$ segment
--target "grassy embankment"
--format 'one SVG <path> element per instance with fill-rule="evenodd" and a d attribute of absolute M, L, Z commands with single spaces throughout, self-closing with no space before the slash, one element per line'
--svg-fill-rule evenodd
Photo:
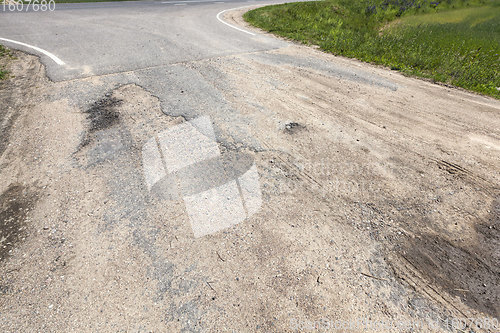
<path fill-rule="evenodd" d="M 11 57 L 10 51 L 6 48 L 4 46 L 0 45 L 0 80 L 6 79 L 8 76 L 8 72 L 5 68 L 5 65 L 2 65 L 5 63 L 4 59 L 8 57 Z"/>
<path fill-rule="evenodd" d="M 419 76 L 500 98 L 500 0 L 448 0 L 440 1 L 418 0 L 326 0 L 315 2 L 293 3 L 263 7 L 248 12 L 243 16 L 249 23 L 278 35 L 308 44 L 315 44 L 325 51 L 338 55 L 355 58 L 372 63 L 381 64 L 408 74 Z"/>

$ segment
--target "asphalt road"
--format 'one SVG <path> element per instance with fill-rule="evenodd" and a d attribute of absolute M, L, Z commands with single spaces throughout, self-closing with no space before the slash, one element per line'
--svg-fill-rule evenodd
<path fill-rule="evenodd" d="M 199 60 L 219 56 L 274 49 L 284 45 L 275 39 L 259 34 L 252 36 L 225 25 L 218 21 L 217 14 L 226 9 L 257 4 L 278 3 L 277 1 L 203 1 L 123 2 L 101 3 L 57 4 L 55 12 L 4 12 L 0 14 L 2 33 L 0 37 L 23 42 L 41 48 L 54 54 L 64 62 L 66 66 L 60 66 L 43 56 L 50 78 L 56 81 L 130 71 L 195 60 Z M 31 53 L 30 48 L 16 46 L 8 42 L 4 43 Z"/>
<path fill-rule="evenodd" d="M 405 76 L 387 69 L 322 53 L 317 50 L 278 39 L 245 25 L 238 11 L 223 11 L 239 7 L 273 3 L 269 1 L 147 1 L 56 5 L 55 12 L 0 13 L 0 43 L 41 57 L 19 53 L 9 64 L 13 77 L 0 85 L 0 246 L 0 332 L 40 331 L 227 332 L 272 332 L 330 330 L 349 327 L 358 332 L 450 331 L 452 318 L 498 318 L 500 204 L 499 199 L 500 104 L 497 100 Z M 483 327 L 471 326 L 476 331 L 496 331 Z"/>

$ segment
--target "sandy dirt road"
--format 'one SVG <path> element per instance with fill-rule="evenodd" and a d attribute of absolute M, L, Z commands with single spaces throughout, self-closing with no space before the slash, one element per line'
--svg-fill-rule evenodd
<path fill-rule="evenodd" d="M 500 140 L 500 101 L 406 77 L 393 71 L 322 53 L 313 49 L 278 40 L 275 48 L 213 56 L 148 68 L 50 81 L 38 58 L 18 52 L 8 65 L 14 77 L 0 84 L 1 109 L 0 160 L 1 245 L 0 250 L 0 330 L 6 332 L 30 331 L 237 332 L 335 331 L 335 324 L 352 331 L 409 331 L 408 324 L 423 325 L 415 331 L 454 331 L 451 318 L 499 318 Z M 261 210 L 241 223 L 205 237 L 194 238 L 183 200 L 153 195 L 147 190 L 143 173 L 142 147 L 153 135 L 201 116 L 210 116 L 221 155 L 240 160 L 252 160 L 257 167 L 262 198 Z M 241 20 L 241 10 L 226 14 L 226 21 L 252 31 Z M 485 320 L 481 328 L 466 324 L 475 331 L 495 331 Z"/>

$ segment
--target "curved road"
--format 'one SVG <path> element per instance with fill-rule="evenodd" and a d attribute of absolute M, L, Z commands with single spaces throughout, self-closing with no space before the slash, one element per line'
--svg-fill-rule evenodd
<path fill-rule="evenodd" d="M 2 33 L 0 37 L 23 42 L 46 50 L 54 54 L 67 64 L 61 67 L 45 58 L 49 77 L 56 81 L 106 74 L 123 72 L 227 55 L 268 50 L 278 48 L 284 44 L 261 34 L 252 36 L 220 23 L 217 18 L 217 14 L 226 9 L 251 5 L 273 3 L 273 1 L 205 1 L 175 1 L 62 4 L 57 4 L 55 12 L 41 12 L 15 13 L 5 12 L 0 14 Z M 29 48 L 19 47 L 29 53 Z"/>

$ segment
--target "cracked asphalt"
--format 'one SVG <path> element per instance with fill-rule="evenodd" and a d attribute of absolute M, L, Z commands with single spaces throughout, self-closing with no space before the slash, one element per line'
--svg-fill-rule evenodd
<path fill-rule="evenodd" d="M 28 46 L 2 41 L 17 57 L 6 62 L 12 76 L 0 84 L 0 330 L 4 332 L 144 332 L 435 331 L 453 331 L 452 318 L 499 318 L 500 208 L 499 198 L 500 103 L 494 99 L 408 77 L 387 69 L 331 55 L 275 37 L 248 26 L 240 16 L 248 7 L 278 2 L 260 1 L 136 2 L 57 4 L 55 12 L 0 13 L 0 37 L 45 49 L 64 62 L 64 66 Z M 211 125 L 197 128 L 206 137 L 213 138 L 221 159 L 182 169 L 151 187 L 145 174 L 145 145 L 163 131 L 199 121 L 208 118 Z M 222 228 L 197 238 L 186 198 L 244 176 L 254 165 L 258 171 L 259 209 L 254 214 L 246 201 L 246 218 Z M 240 208 L 207 199 L 196 213 L 229 216 Z M 495 332 L 495 326 L 467 323 L 469 330 Z M 249 191 L 243 183 L 237 183 L 240 196 Z"/>

